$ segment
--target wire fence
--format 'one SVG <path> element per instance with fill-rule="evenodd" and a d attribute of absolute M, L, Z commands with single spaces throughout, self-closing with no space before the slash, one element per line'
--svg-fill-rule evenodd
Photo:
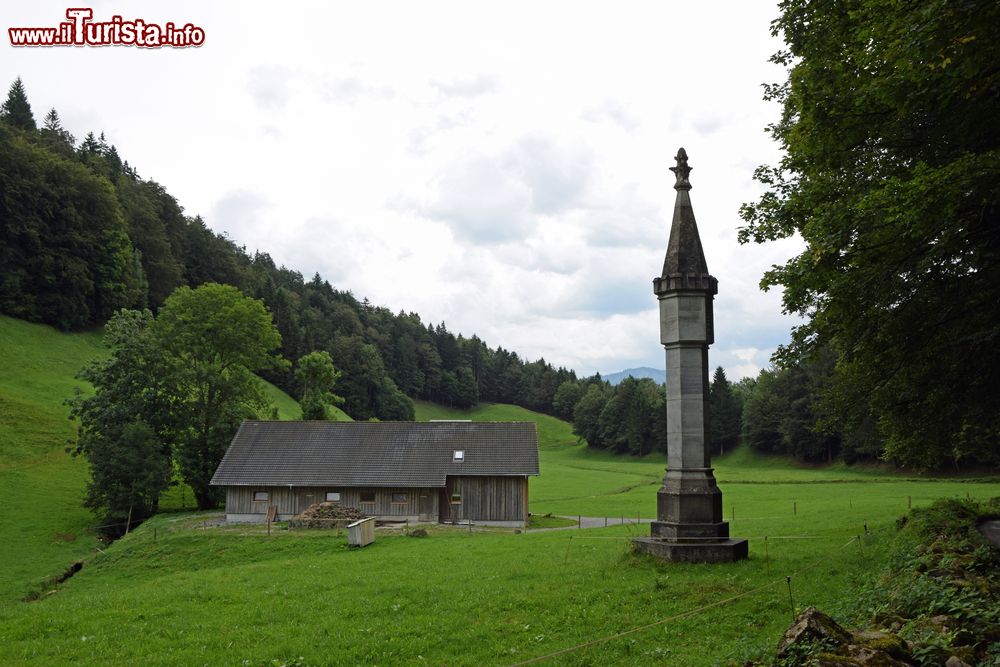
<path fill-rule="evenodd" d="M 714 608 L 724 607 L 737 601 L 781 585 L 788 586 L 791 596 L 791 581 L 823 564 L 833 560 L 834 556 L 856 542 L 861 545 L 861 535 L 851 538 L 840 547 L 788 575 L 749 590 L 737 594 L 730 597 L 674 614 L 650 623 L 581 643 L 513 664 L 510 667 L 519 667 L 535 664 L 634 634 L 675 621 L 690 617 Z M 629 539 L 618 537 L 592 537 L 570 536 L 570 544 L 573 539 Z M 774 537 L 768 536 L 764 539 L 792 539 L 802 536 L 792 536 Z M 865 531 L 868 536 L 875 531 Z"/>

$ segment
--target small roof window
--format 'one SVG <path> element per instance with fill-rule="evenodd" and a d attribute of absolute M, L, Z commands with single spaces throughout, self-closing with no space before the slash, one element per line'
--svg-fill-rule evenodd
<path fill-rule="evenodd" d="M 453 455 L 453 461 L 460 462 L 464 461 L 464 450 L 454 450 Z"/>

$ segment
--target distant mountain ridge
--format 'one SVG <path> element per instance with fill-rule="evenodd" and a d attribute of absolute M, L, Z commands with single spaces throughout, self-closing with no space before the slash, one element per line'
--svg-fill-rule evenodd
<path fill-rule="evenodd" d="M 648 378 L 652 379 L 656 382 L 662 384 L 666 382 L 666 371 L 663 369 L 659 369 L 648 367 L 635 368 L 627 369 L 614 373 L 602 375 L 603 379 L 614 385 L 618 384 L 627 377 L 632 377 L 637 379 Z"/>

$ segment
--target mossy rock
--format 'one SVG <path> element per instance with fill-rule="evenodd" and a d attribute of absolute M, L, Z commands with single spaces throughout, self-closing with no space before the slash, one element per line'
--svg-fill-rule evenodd
<path fill-rule="evenodd" d="M 861 664 L 850 657 L 829 652 L 823 652 L 811 657 L 807 664 L 810 667 L 835 667 L 850 666 L 857 667 Z"/>
<path fill-rule="evenodd" d="M 862 630 L 853 634 L 853 643 L 857 645 L 883 652 L 898 660 L 907 661 L 912 658 L 907 642 L 896 634 L 870 630 Z"/>

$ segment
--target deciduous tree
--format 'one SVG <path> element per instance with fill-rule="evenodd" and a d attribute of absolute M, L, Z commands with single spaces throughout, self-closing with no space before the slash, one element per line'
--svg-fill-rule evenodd
<path fill-rule="evenodd" d="M 331 356 L 325 351 L 314 351 L 299 358 L 295 373 L 296 377 L 302 386 L 300 405 L 302 410 L 302 420 L 327 420 L 332 418 L 329 407 L 342 405 L 345 401 L 342 397 L 335 395 L 332 391 L 341 374 L 334 366 Z"/>
<path fill-rule="evenodd" d="M 834 383 L 848 383 L 859 400 L 830 404 L 826 419 L 842 430 L 874 416 L 889 459 L 926 468 L 965 458 L 996 461 L 1000 436 L 1000 246 L 1000 6 L 997 2 L 933 0 L 903 3 L 785 0 L 772 30 L 788 45 L 772 59 L 788 69 L 787 81 L 766 87 L 766 97 L 783 105 L 780 119 L 769 129 L 785 153 L 777 165 L 759 168 L 755 176 L 767 189 L 758 202 L 743 206 L 740 240 L 762 242 L 798 234 L 806 243 L 802 253 L 765 274 L 762 287 L 783 286 L 784 309 L 807 318 L 778 357 L 782 364 L 807 357 L 828 344 L 839 357 Z"/>
<path fill-rule="evenodd" d="M 241 420 L 266 414 L 270 402 L 253 372 L 287 363 L 274 353 L 280 345 L 280 336 L 262 302 L 246 297 L 235 287 L 210 283 L 194 289 L 180 287 L 168 298 L 151 328 L 156 346 L 168 356 L 172 364 L 170 378 L 172 393 L 170 407 L 173 422 L 174 452 L 183 478 L 191 487 L 200 509 L 212 508 L 218 500 L 218 491 L 208 485 Z"/>

